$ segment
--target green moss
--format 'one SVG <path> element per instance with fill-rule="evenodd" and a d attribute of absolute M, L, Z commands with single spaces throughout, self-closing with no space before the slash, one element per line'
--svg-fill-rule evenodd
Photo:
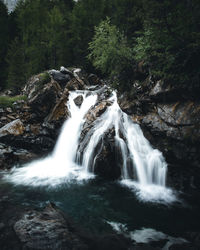
<path fill-rule="evenodd" d="M 36 92 L 41 89 L 44 85 L 51 81 L 51 78 L 48 72 L 44 72 L 40 74 L 39 77 L 39 82 L 37 83 Z"/>
<path fill-rule="evenodd" d="M 11 107 L 13 107 L 13 103 L 20 100 L 25 100 L 28 98 L 25 96 L 18 96 L 20 95 L 12 97 L 8 96 L 0 96 L 0 108 Z"/>
<path fill-rule="evenodd" d="M 51 79 L 49 73 L 47 72 L 43 72 L 45 73 L 41 73 L 39 76 L 41 84 L 43 84 L 43 85 L 49 82 L 50 82 Z"/>

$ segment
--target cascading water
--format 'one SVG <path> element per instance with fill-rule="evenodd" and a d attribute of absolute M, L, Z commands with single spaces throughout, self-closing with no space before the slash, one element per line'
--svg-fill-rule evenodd
<path fill-rule="evenodd" d="M 28 164 L 21 168 L 17 168 L 13 169 L 12 173 L 6 176 L 6 179 L 10 180 L 16 184 L 20 184 L 36 186 L 48 185 L 49 186 L 55 186 L 62 183 L 67 181 L 72 178 L 78 175 L 79 171 L 79 167 L 75 164 L 75 160 L 81 128 L 84 122 L 84 117 L 87 112 L 96 102 L 97 98 L 96 94 L 87 96 L 88 92 L 76 91 L 78 92 L 71 92 L 69 96 L 68 107 L 71 117 L 67 120 L 63 126 L 61 133 L 52 155 L 44 159 L 32 162 L 33 163 Z M 83 102 L 80 108 L 75 105 L 74 100 L 78 95 L 83 95 Z"/>
<path fill-rule="evenodd" d="M 97 100 L 98 91 L 90 91 L 81 91 L 71 92 L 69 96 L 68 106 L 71 116 L 64 124 L 62 130 L 52 155 L 42 160 L 36 161 L 21 168 L 15 168 L 12 173 L 5 177 L 15 183 L 35 186 L 44 185 L 54 186 L 72 179 L 86 179 L 91 177 L 91 173 L 94 173 L 95 160 L 96 160 L 95 150 L 105 134 L 108 130 L 114 128 L 115 134 L 115 142 L 121 153 L 122 161 L 121 174 L 122 184 L 134 189 L 140 198 L 144 200 L 151 200 L 155 201 L 162 200 L 170 202 L 175 199 L 170 189 L 165 188 L 167 165 L 160 151 L 153 149 L 143 135 L 142 131 L 138 125 L 132 122 L 130 118 L 121 110 L 117 102 L 117 97 L 115 91 L 108 100 L 111 104 L 107 109 L 94 123 L 92 127 L 86 135 L 83 141 L 85 148 L 82 155 L 82 160 L 79 164 L 75 162 L 77 158 L 79 139 L 84 122 L 84 118 L 89 109 L 96 104 Z M 78 95 L 83 95 L 83 102 L 80 108 L 75 105 L 74 100 Z M 137 176 L 134 182 L 133 172 Z"/>
<path fill-rule="evenodd" d="M 115 133 L 115 141 L 121 152 L 123 165 L 121 171 L 122 184 L 134 189 L 142 200 L 158 200 L 173 201 L 175 198 L 170 189 L 165 188 L 166 181 L 167 165 L 161 152 L 156 149 L 153 149 L 150 144 L 144 136 L 138 124 L 133 123 L 129 117 L 121 110 L 117 102 L 116 92 L 113 92 L 113 96 L 108 100 L 114 103 L 106 109 L 108 110 L 97 120 L 95 125 L 90 132 L 90 139 L 83 153 L 83 159 L 82 164 L 86 172 L 90 171 L 94 172 L 95 158 L 94 152 L 98 144 L 104 135 L 106 131 L 114 127 Z M 132 172 L 136 173 L 137 181 L 133 181 Z M 131 159 L 131 167 L 134 171 L 130 171 L 130 164 L 126 164 L 128 159 Z M 123 138 L 119 137 L 122 133 Z M 86 140 L 88 139 L 86 135 Z"/>

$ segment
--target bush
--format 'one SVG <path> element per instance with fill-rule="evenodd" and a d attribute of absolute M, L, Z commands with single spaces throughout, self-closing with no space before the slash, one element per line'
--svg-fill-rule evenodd
<path fill-rule="evenodd" d="M 127 80 L 131 78 L 126 76 L 130 72 L 133 65 L 133 50 L 128 45 L 126 37 L 118 30 L 116 26 L 111 24 L 110 19 L 107 18 L 106 20 L 101 22 L 99 26 L 95 27 L 95 34 L 92 40 L 89 44 L 89 48 L 90 52 L 88 56 L 89 60 L 91 60 L 95 68 L 100 69 L 102 73 L 108 76 L 112 79 L 112 83 L 113 87 L 120 89 L 124 89 L 125 86 L 127 86 Z"/>

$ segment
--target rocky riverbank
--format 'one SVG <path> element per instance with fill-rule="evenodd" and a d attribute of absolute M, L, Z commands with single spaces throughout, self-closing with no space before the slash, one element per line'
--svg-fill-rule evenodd
<path fill-rule="evenodd" d="M 81 156 L 87 142 L 85 138 L 91 136 L 93 127 L 95 123 L 112 103 L 108 99 L 112 93 L 111 89 L 107 87 L 105 82 L 101 80 L 95 75 L 86 73 L 79 69 L 68 70 L 62 66 L 59 71 L 51 70 L 32 77 L 21 91 L 21 95 L 28 97 L 24 100 L 19 100 L 13 103 L 11 107 L 0 107 L 0 166 L 2 170 L 11 168 L 15 165 L 23 164 L 49 154 L 53 149 L 63 123 L 70 115 L 66 104 L 70 90 L 98 90 L 98 100 L 95 106 L 91 108 L 87 114 L 80 138 L 79 151 Z M 200 115 L 199 88 L 176 88 L 161 81 L 156 81 L 149 77 L 141 84 L 135 82 L 133 86 L 134 92 L 131 96 L 125 93 L 118 93 L 120 108 L 128 114 L 132 120 L 140 125 L 146 137 L 154 147 L 162 151 L 168 163 L 168 184 L 178 190 L 191 191 L 198 191 L 200 187 L 200 143 Z M 106 249 L 161 249 L 160 245 L 164 246 L 164 242 L 159 242 L 158 245 L 137 244 L 121 235 L 112 235 L 96 236 L 83 233 L 76 229 L 54 205 L 50 204 L 43 210 L 38 211 L 29 209 L 25 211 L 17 207 L 13 217 L 6 213 L 12 213 L 14 204 L 9 203 L 6 197 L 0 201 L 2 216 L 9 217 L 8 222 L 3 220 L 0 225 L 2 249 Z M 114 142 L 115 131 L 111 128 L 106 132 L 96 150 L 97 156 L 95 160 L 94 172 L 101 177 L 109 179 L 118 179 L 121 174 L 121 158 Z M 169 249 L 199 249 L 199 235 L 197 231 L 185 235 L 189 242 L 194 242 L 194 244 L 184 243 L 180 245 L 173 244 Z M 81 95 L 75 99 L 76 105 L 80 106 L 83 100 Z M 13 242 L 7 243 L 9 237 L 13 238 Z"/>
<path fill-rule="evenodd" d="M 89 112 L 86 117 L 86 121 L 81 134 L 80 152 L 84 151 L 84 138 L 94 124 L 96 119 L 103 114 L 106 109 L 110 104 L 106 99 L 110 95 L 111 91 L 106 87 L 104 82 L 95 75 L 86 73 L 78 69 L 69 70 L 61 66 L 60 71 L 52 70 L 34 76 L 30 78 L 25 86 L 21 91 L 21 95 L 28 98 L 25 100 L 19 100 L 13 103 L 12 107 L 0 108 L 1 117 L 0 120 L 0 139 L 1 168 L 9 168 L 16 164 L 25 163 L 33 159 L 46 155 L 52 151 L 64 120 L 70 115 L 66 103 L 67 103 L 69 91 L 86 89 L 103 87 L 98 94 L 98 102 Z M 134 82 L 133 86 L 134 92 L 131 96 L 124 93 L 122 95 L 118 92 L 120 108 L 131 117 L 133 121 L 139 124 L 143 130 L 144 134 L 153 146 L 163 152 L 168 164 L 168 184 L 184 190 L 200 188 L 200 184 L 199 180 L 200 174 L 200 103 L 198 97 L 200 91 L 198 87 L 194 88 L 187 87 L 181 88 L 167 84 L 162 81 L 154 81 L 151 77 L 147 77 L 142 83 Z M 105 177 L 112 178 L 118 178 L 120 175 L 120 167 L 114 167 L 116 162 L 120 162 L 120 158 L 116 159 L 116 154 L 117 150 L 113 143 L 114 131 L 111 129 L 103 138 L 103 144 L 102 151 L 98 153 L 95 172 Z M 77 105 L 82 105 L 81 95 L 76 101 Z"/>

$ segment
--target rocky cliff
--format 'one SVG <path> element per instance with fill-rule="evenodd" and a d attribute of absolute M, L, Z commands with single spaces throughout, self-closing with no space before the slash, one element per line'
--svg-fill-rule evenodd
<path fill-rule="evenodd" d="M 142 84 L 137 82 L 133 84 L 134 93 L 131 97 L 125 94 L 120 97 L 120 105 L 123 111 L 130 115 L 133 121 L 138 123 L 142 128 L 145 135 L 152 145 L 162 151 L 169 165 L 168 170 L 169 179 L 170 184 L 179 188 L 195 188 L 200 187 L 199 177 L 200 175 L 200 103 L 199 99 L 200 89 L 199 87 L 193 87 L 189 86 L 183 87 L 171 85 L 162 81 L 155 81 L 149 76 Z"/>

